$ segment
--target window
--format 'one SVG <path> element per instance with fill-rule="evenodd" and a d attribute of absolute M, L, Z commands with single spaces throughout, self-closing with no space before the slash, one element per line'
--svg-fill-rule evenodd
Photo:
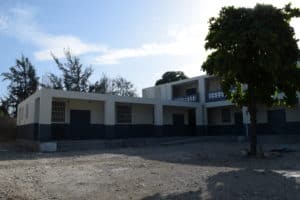
<path fill-rule="evenodd" d="M 29 105 L 27 103 L 25 109 L 26 109 L 25 112 L 25 118 L 28 119 L 29 113 Z"/>
<path fill-rule="evenodd" d="M 65 102 L 59 102 L 53 101 L 52 104 L 52 122 L 65 122 Z"/>
<path fill-rule="evenodd" d="M 230 123 L 231 121 L 231 113 L 229 109 L 222 109 L 222 122 L 225 123 Z"/>
<path fill-rule="evenodd" d="M 131 106 L 127 105 L 117 105 L 117 123 L 131 123 L 132 119 L 131 110 Z"/>

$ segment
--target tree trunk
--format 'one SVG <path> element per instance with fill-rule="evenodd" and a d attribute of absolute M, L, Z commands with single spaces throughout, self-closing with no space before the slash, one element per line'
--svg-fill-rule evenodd
<path fill-rule="evenodd" d="M 257 133 L 256 129 L 257 119 L 257 115 L 256 102 L 255 97 L 252 91 L 250 94 L 249 110 L 250 118 L 250 155 L 256 155 L 257 151 Z"/>

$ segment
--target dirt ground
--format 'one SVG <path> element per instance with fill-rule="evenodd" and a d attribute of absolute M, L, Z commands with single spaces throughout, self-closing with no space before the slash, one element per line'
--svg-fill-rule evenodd
<path fill-rule="evenodd" d="M 300 199 L 300 145 L 288 145 L 296 152 L 284 153 L 280 156 L 264 159 L 244 158 L 240 152 L 246 145 L 231 143 L 207 143 L 202 143 L 168 146 L 163 146 L 136 148 L 127 148 L 111 150 L 53 153 L 28 153 L 20 152 L 6 145 L 0 145 L 0 199 L 137 199 L 149 200 L 158 199 L 226 199 L 231 200 L 238 199 L 247 200 L 269 199 L 271 200 Z M 264 146 L 264 150 L 269 150 L 280 145 L 274 146 Z"/>

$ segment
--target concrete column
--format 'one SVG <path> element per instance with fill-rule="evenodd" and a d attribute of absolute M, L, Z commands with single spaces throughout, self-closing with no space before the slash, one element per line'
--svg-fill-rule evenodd
<path fill-rule="evenodd" d="M 243 124 L 249 124 L 250 122 L 250 117 L 248 112 L 248 108 L 244 106 L 245 107 L 242 107 L 243 120 Z"/>
<path fill-rule="evenodd" d="M 106 100 L 104 103 L 104 124 L 107 125 L 115 125 L 116 123 L 116 116 L 115 118 L 116 110 L 115 111 L 116 104 L 115 106 L 115 101 L 111 100 Z"/>
<path fill-rule="evenodd" d="M 47 90 L 41 90 L 40 100 L 39 117 L 39 124 L 51 124 L 52 108 L 52 98 L 51 93 Z"/>
<path fill-rule="evenodd" d="M 203 110 L 202 107 L 198 106 L 200 107 L 195 108 L 196 121 L 196 125 L 199 126 L 203 126 L 204 124 L 203 114 Z"/>
<path fill-rule="evenodd" d="M 206 78 L 202 77 L 198 80 L 198 84 L 199 90 L 198 88 L 200 97 L 199 99 L 200 103 L 205 103 L 206 101 L 206 94 L 205 87 L 206 89 L 205 84 L 205 79 Z"/>
<path fill-rule="evenodd" d="M 202 106 L 203 120 L 203 124 L 206 125 L 208 125 L 208 112 L 207 114 L 208 110 L 203 104 Z"/>
<path fill-rule="evenodd" d="M 163 124 L 163 106 L 160 104 L 155 104 L 154 107 L 154 125 L 158 126 L 162 126 Z"/>
<path fill-rule="evenodd" d="M 243 108 L 242 106 L 243 121 L 243 122 L 245 129 L 245 134 L 247 138 L 249 135 L 249 131 L 248 124 L 250 124 L 250 116 L 248 112 L 248 108 L 244 106 Z"/>
<path fill-rule="evenodd" d="M 39 135 L 33 137 L 37 137 L 35 139 L 41 142 L 43 142 L 53 140 L 51 130 L 51 126 L 52 120 L 51 122 L 52 112 L 52 99 L 51 90 L 41 90 L 40 98 L 39 121 L 38 131 Z"/>

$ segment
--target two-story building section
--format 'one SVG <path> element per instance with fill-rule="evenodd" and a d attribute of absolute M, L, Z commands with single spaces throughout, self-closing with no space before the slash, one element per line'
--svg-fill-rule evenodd
<path fill-rule="evenodd" d="M 242 108 L 236 106 L 227 100 L 221 88 L 219 79 L 215 77 L 206 75 L 196 77 L 187 79 L 160 85 L 143 89 L 142 94 L 144 98 L 151 98 L 165 100 L 198 103 L 201 108 L 202 114 L 200 125 L 202 127 L 201 134 L 210 135 L 235 135 L 248 134 L 248 126 L 250 119 L 246 107 Z M 258 134 L 300 134 L 300 108 L 299 103 L 294 108 L 276 107 L 269 108 L 263 105 L 258 105 L 257 118 L 258 128 Z M 297 99 L 300 103 L 300 98 Z"/>

